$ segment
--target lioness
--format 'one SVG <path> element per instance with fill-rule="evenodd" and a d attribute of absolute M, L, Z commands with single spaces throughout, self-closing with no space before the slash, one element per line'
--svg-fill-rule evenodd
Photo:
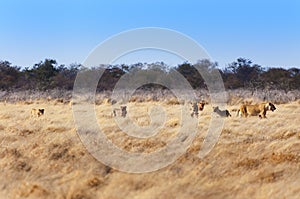
<path fill-rule="evenodd" d="M 127 113 L 127 106 L 120 106 L 120 109 L 118 108 L 113 109 L 112 116 L 116 117 L 118 115 L 124 117 L 126 117 Z"/>
<path fill-rule="evenodd" d="M 240 106 L 240 108 L 237 113 L 238 116 L 244 116 L 242 117 L 253 116 L 259 116 L 259 118 L 266 118 L 266 113 L 269 109 L 270 110 L 273 112 L 277 108 L 270 102 L 266 102 L 268 103 L 264 103 L 253 105 L 246 105 L 244 104 Z"/>
<path fill-rule="evenodd" d="M 33 108 L 31 111 L 31 115 L 32 117 L 36 116 L 39 117 L 43 115 L 44 115 L 44 109 L 37 109 Z"/>
<path fill-rule="evenodd" d="M 217 107 L 213 107 L 213 112 L 214 112 L 220 116 L 223 117 L 231 117 L 231 115 L 228 110 L 220 110 L 218 106 Z"/>

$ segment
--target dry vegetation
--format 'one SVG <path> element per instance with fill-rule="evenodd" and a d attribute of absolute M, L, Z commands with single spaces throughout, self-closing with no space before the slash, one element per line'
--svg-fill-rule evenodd
<path fill-rule="evenodd" d="M 239 118 L 232 112 L 233 117 L 225 119 L 225 123 L 221 136 L 213 150 L 202 160 L 197 157 L 210 122 L 212 107 L 208 104 L 199 115 L 199 122 L 198 135 L 188 150 L 174 164 L 155 172 L 140 174 L 131 174 L 118 171 L 102 164 L 94 159 L 85 149 L 76 133 L 71 107 L 62 100 L 47 100 L 6 103 L 0 103 L 0 198 L 127 198 L 297 198 L 300 194 L 300 102 L 296 101 L 284 104 L 275 104 L 278 109 L 274 112 L 267 112 L 267 119 L 260 119 L 256 117 L 246 118 Z M 148 115 L 149 107 L 156 105 L 163 106 L 168 116 L 165 126 L 158 135 L 144 140 L 129 137 L 118 128 L 110 114 L 111 109 L 109 103 L 99 102 L 96 108 L 97 118 L 107 136 L 114 144 L 127 151 L 148 153 L 164 147 L 167 142 L 175 136 L 180 125 L 180 105 L 176 102 L 154 102 L 150 100 L 146 102 L 131 102 L 128 106 L 129 117 L 137 124 L 141 126 L 149 126 L 150 120 Z M 45 108 L 45 115 L 39 118 L 30 118 L 30 108 Z M 236 97 L 237 101 L 230 103 L 229 110 L 237 109 L 240 98 Z"/>

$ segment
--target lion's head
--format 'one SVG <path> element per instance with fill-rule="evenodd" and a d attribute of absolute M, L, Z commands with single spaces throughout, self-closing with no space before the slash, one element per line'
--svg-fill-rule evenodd
<path fill-rule="evenodd" d="M 272 112 L 276 110 L 276 109 L 275 105 L 270 102 L 266 105 L 267 110 L 271 110 Z"/>

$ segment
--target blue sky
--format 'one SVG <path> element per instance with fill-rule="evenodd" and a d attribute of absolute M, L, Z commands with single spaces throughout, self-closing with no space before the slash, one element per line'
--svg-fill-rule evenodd
<path fill-rule="evenodd" d="M 57 60 L 59 64 L 82 63 L 91 51 L 100 43 L 111 36 L 130 29 L 145 27 L 161 27 L 176 30 L 192 38 L 205 48 L 212 58 L 222 67 L 240 57 L 251 59 L 255 63 L 268 67 L 285 67 L 300 66 L 300 1 L 295 0 L 277 1 L 262 0 L 242 1 L 233 0 L 225 1 L 208 0 L 198 1 L 182 1 L 136 0 L 118 1 L 114 0 L 106 1 L 87 0 L 83 1 L 69 0 L 64 1 L 56 0 L 46 1 L 36 0 L 0 0 L 0 60 L 6 60 L 18 66 L 31 66 L 47 58 L 52 58 Z M 156 60 L 169 62 L 174 64 L 174 60 Z M 146 58 L 140 61 L 153 61 Z M 139 59 L 132 59 L 133 62 Z"/>

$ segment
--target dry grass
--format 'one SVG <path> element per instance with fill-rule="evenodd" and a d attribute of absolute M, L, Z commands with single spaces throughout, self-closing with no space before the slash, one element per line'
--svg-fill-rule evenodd
<path fill-rule="evenodd" d="M 62 101 L 43 100 L 32 103 L 0 104 L 0 198 L 126 198 L 297 198 L 300 194 L 300 109 L 299 102 L 276 105 L 277 111 L 267 113 L 267 119 L 261 119 L 257 117 L 245 118 L 237 118 L 233 112 L 233 117 L 227 118 L 219 141 L 210 153 L 202 160 L 197 157 L 210 121 L 212 109 L 210 105 L 205 106 L 204 111 L 200 113 L 198 135 L 186 153 L 170 166 L 155 172 L 142 174 L 130 174 L 117 171 L 98 162 L 87 152 L 76 133 L 70 106 Z M 150 106 L 157 105 L 163 107 L 167 116 L 166 124 L 161 130 L 159 134 L 147 139 L 139 139 L 131 137 L 122 132 L 110 116 L 111 106 L 106 100 L 96 106 L 98 120 L 107 136 L 114 144 L 127 151 L 148 153 L 164 147 L 176 134 L 180 126 L 180 104 L 175 101 L 169 103 L 149 102 L 138 103 L 134 101 L 128 105 L 128 117 L 138 126 L 160 125 L 152 121 L 148 114 L 151 110 Z M 45 108 L 45 115 L 39 118 L 30 118 L 30 108 Z M 237 105 L 228 107 L 229 110 L 235 109 Z"/>

